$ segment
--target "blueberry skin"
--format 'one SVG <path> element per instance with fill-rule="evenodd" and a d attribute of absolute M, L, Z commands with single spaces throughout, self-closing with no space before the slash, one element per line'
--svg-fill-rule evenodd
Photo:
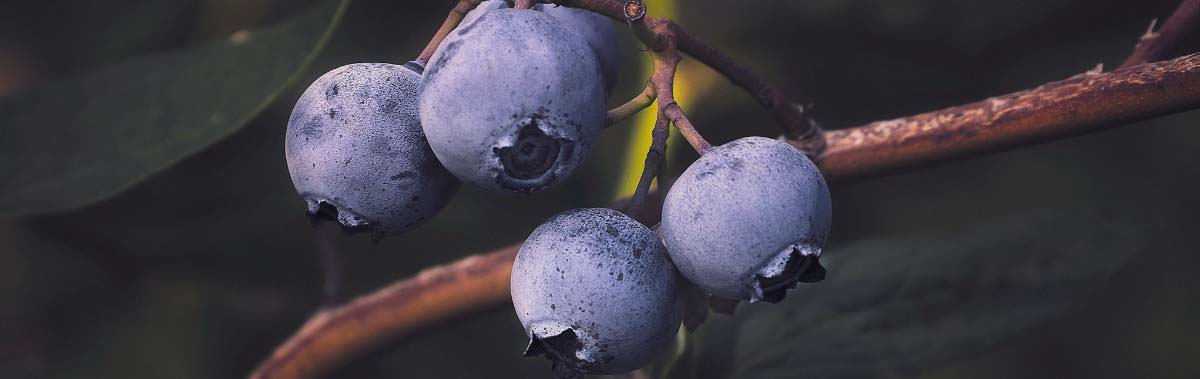
<path fill-rule="evenodd" d="M 798 282 L 815 282 L 824 278 L 825 272 L 818 259 L 830 227 L 831 217 L 830 195 L 824 179 L 813 162 L 800 151 L 781 141 L 759 137 L 747 137 L 714 148 L 699 158 L 679 177 L 665 198 L 659 232 L 673 261 L 684 276 L 712 295 L 732 299 L 776 302 Z"/>
<path fill-rule="evenodd" d="M 581 164 L 604 125 L 605 111 L 604 91 L 596 61 L 583 37 L 569 31 L 555 18 L 535 10 L 499 9 L 487 13 L 477 21 L 450 34 L 430 60 L 422 81 L 419 110 L 422 125 L 433 151 L 446 168 L 461 180 L 492 191 L 527 193 L 547 188 L 561 182 Z"/>
<path fill-rule="evenodd" d="M 578 33 L 586 39 L 599 62 L 605 85 L 606 94 L 611 94 L 619 76 L 620 66 L 620 54 L 616 30 L 613 25 L 614 21 L 605 16 L 587 10 L 551 4 L 536 4 L 533 9 L 542 11 L 558 19 L 568 28 Z M 468 13 L 460 23 L 460 28 L 468 27 L 488 12 L 498 9 L 504 9 L 509 8 L 508 3 L 502 0 L 487 0 L 482 2 L 474 9 Z"/>
<path fill-rule="evenodd" d="M 559 19 L 570 29 L 580 33 L 588 42 L 599 62 L 605 85 L 606 94 L 611 94 L 619 76 L 620 66 L 620 52 L 616 32 L 613 25 L 614 21 L 605 16 L 589 11 L 577 8 L 548 4 L 537 4 L 535 8 Z"/>
<path fill-rule="evenodd" d="M 682 315 L 682 297 L 677 296 L 679 277 L 658 238 L 650 229 L 620 212 L 604 208 L 567 210 L 552 217 L 536 229 L 519 250 L 512 270 L 511 293 L 515 311 L 532 343 L 526 355 L 543 354 L 555 361 L 556 372 L 565 377 L 573 373 L 610 374 L 628 372 L 642 367 L 670 345 L 680 324 Z"/>
<path fill-rule="evenodd" d="M 299 98 L 289 119 L 285 141 L 286 160 L 296 190 L 305 199 L 309 214 L 335 218 L 349 231 L 374 231 L 378 236 L 400 233 L 414 228 L 431 217 L 446 205 L 460 184 L 436 159 L 427 143 L 417 115 L 417 98 L 421 67 L 413 62 L 404 66 L 382 63 L 358 63 L 339 67 L 321 76 Z"/>
<path fill-rule="evenodd" d="M 506 0 L 484 0 L 478 4 L 475 8 L 468 12 L 460 22 L 458 28 L 465 28 L 477 21 L 484 15 L 494 10 L 511 8 Z"/>

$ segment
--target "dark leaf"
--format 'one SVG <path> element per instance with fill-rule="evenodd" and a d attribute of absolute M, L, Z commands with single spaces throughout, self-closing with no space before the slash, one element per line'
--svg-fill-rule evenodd
<path fill-rule="evenodd" d="M 1124 265 L 1137 246 L 1135 234 L 1129 225 L 1114 222 L 1111 215 L 1082 214 L 1071 209 L 1027 215 L 948 239 L 914 240 L 883 239 L 860 242 L 828 251 L 824 259 L 830 267 L 827 281 L 795 289 L 781 304 L 746 306 L 733 318 L 716 318 L 700 329 L 699 373 L 705 377 L 768 378 L 781 377 L 850 378 L 913 374 L 983 353 L 1007 336 L 1055 318 L 1087 300 L 1090 293 L 1104 285 L 1111 274 Z"/>
<path fill-rule="evenodd" d="M 0 102 L 0 217 L 72 209 L 106 199 L 210 145 L 239 129 L 269 104 L 301 74 L 332 33 L 350 0 L 329 0 L 281 24 L 272 27 L 236 34 L 231 38 L 182 51 L 156 54 L 125 62 L 78 77 L 52 83 Z"/>

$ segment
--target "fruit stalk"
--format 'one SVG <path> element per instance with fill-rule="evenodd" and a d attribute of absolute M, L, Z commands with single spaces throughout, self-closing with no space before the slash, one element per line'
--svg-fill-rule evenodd
<path fill-rule="evenodd" d="M 811 156 L 817 155 L 825 146 L 821 127 L 808 115 L 808 108 L 789 102 L 783 92 L 725 54 L 701 41 L 667 18 L 641 17 L 632 21 L 626 14 L 623 2 L 615 0 L 542 0 L 545 2 L 586 9 L 623 22 L 631 22 L 638 39 L 651 51 L 665 50 L 669 44 L 671 49 L 683 52 L 703 63 L 724 76 L 734 84 L 751 94 L 761 106 L 765 108 L 793 145 L 799 147 Z M 682 115 L 682 110 L 674 110 L 668 113 Z"/>
<path fill-rule="evenodd" d="M 679 130 L 681 135 L 698 153 L 703 154 L 713 147 L 703 138 L 683 112 L 680 106 L 675 102 L 674 93 L 674 81 L 677 70 L 677 66 L 681 58 L 673 46 L 673 39 L 666 37 L 664 45 L 660 45 L 656 48 L 652 47 L 651 52 L 654 62 L 654 70 L 650 82 L 657 94 L 660 115 L 664 116 Z"/>
<path fill-rule="evenodd" d="M 454 30 L 468 13 L 480 4 L 484 0 L 459 0 L 455 7 L 452 8 L 447 17 L 426 46 L 421 52 L 415 60 L 423 66 L 427 64 L 429 60 L 445 38 Z"/>
<path fill-rule="evenodd" d="M 619 123 L 631 117 L 646 108 L 654 102 L 657 96 L 656 92 L 652 86 L 648 84 L 638 95 L 621 105 L 608 111 L 606 115 L 606 127 Z"/>
<path fill-rule="evenodd" d="M 645 164 L 637 186 L 629 202 L 625 213 L 636 219 L 644 206 L 646 198 L 649 192 L 651 183 L 658 174 L 658 170 L 666 154 L 666 146 L 669 133 L 669 119 L 660 111 L 652 132 L 652 138 L 651 145 L 645 159 Z"/>

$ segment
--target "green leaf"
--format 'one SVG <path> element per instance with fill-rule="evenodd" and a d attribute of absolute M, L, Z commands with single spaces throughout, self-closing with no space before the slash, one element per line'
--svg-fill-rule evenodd
<path fill-rule="evenodd" d="M 328 0 L 283 23 L 182 51 L 151 55 L 110 66 L 85 75 L 56 82 L 0 101 L 0 216 L 12 216 L 74 209 L 109 198 L 233 133 L 263 110 L 300 76 L 330 38 L 350 0 Z"/>
<path fill-rule="evenodd" d="M 1023 216 L 948 239 L 912 240 L 882 239 L 859 242 L 829 251 L 823 259 L 830 269 L 827 281 L 798 288 L 782 304 L 742 306 L 734 318 L 718 317 L 699 329 L 700 351 L 696 359 L 701 377 L 768 378 L 816 377 L 855 378 L 914 374 L 980 354 L 1008 336 L 1060 316 L 1089 299 L 1088 295 L 1105 284 L 1111 273 L 1124 265 L 1137 246 L 1136 234 L 1131 226 L 1113 221 L 1113 216 L 1088 214 L 1074 209 Z"/>

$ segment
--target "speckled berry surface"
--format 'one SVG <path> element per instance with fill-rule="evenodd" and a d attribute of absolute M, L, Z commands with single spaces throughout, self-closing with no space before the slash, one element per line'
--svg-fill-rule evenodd
<path fill-rule="evenodd" d="M 620 54 L 618 41 L 614 25 L 614 21 L 605 16 L 589 11 L 577 8 L 547 4 L 539 4 L 534 8 L 541 10 L 562 21 L 567 28 L 577 32 L 587 40 L 597 59 L 602 73 L 607 95 L 611 93 L 619 77 L 620 67 Z"/>
<path fill-rule="evenodd" d="M 570 210 L 552 217 L 536 229 L 519 250 L 513 267 L 511 283 L 512 298 L 518 317 L 532 341 L 528 354 L 544 354 L 556 360 L 556 372 L 619 373 L 631 371 L 644 365 L 670 344 L 680 324 L 682 309 L 677 292 L 679 278 L 661 243 L 652 231 L 625 215 L 610 209 L 595 208 Z"/>
<path fill-rule="evenodd" d="M 567 28 L 580 34 L 589 44 L 598 60 L 605 84 L 606 93 L 610 94 L 619 77 L 620 65 L 620 56 L 618 40 L 613 20 L 594 12 L 575 8 L 550 4 L 536 4 L 533 9 L 542 11 L 560 20 Z M 482 2 L 464 17 L 459 27 L 466 27 L 476 21 L 483 15 L 493 10 L 509 8 L 507 2 L 502 0 L 487 0 Z"/>
<path fill-rule="evenodd" d="M 681 273 L 710 294 L 726 298 L 752 301 L 780 301 L 787 290 L 799 282 L 814 282 L 824 278 L 824 270 L 817 260 L 829 230 L 831 219 L 831 203 L 828 188 L 816 165 L 800 151 L 780 141 L 759 137 L 747 137 L 714 148 L 697 160 L 682 174 L 669 191 L 665 199 L 659 232 L 672 259 Z"/>
<path fill-rule="evenodd" d="M 503 0 L 484 0 L 478 4 L 475 8 L 468 12 L 460 22 L 458 28 L 467 28 L 483 16 L 491 11 L 498 9 L 504 9 L 511 8 L 507 2 Z"/>
<path fill-rule="evenodd" d="M 297 101 L 288 123 L 285 141 L 286 160 L 295 188 L 305 201 L 310 214 L 337 212 L 325 216 L 334 217 L 347 229 L 367 230 L 383 235 L 403 232 L 418 226 L 444 207 L 458 188 L 458 182 L 436 159 L 426 141 L 416 113 L 420 66 L 406 66 L 381 63 L 359 63 L 339 67 L 318 78 Z"/>
<path fill-rule="evenodd" d="M 586 42 L 579 34 L 568 31 L 557 19 L 536 10 L 500 9 L 486 13 L 476 22 L 451 32 L 431 59 L 423 77 L 419 110 L 421 121 L 433 151 L 449 171 L 462 180 L 492 191 L 527 193 L 547 188 L 562 182 L 581 164 L 604 124 L 605 109 L 604 92 L 597 63 Z"/>

